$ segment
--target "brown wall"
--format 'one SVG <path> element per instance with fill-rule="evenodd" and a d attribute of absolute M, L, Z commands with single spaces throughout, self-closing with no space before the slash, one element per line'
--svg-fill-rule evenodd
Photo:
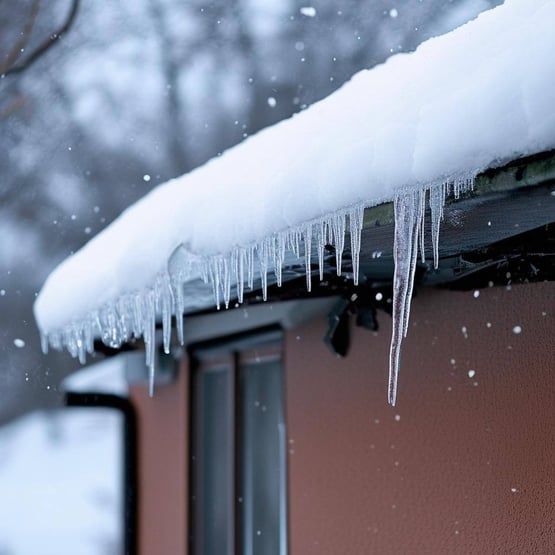
<path fill-rule="evenodd" d="M 186 553 L 188 515 L 187 511 L 188 489 L 186 464 L 188 444 L 188 411 L 187 400 L 188 370 L 186 360 L 181 366 L 177 382 L 173 384 L 157 386 L 154 397 L 149 399 L 146 385 L 131 387 L 130 397 L 137 409 L 139 420 L 139 555 L 181 555 Z"/>
<path fill-rule="evenodd" d="M 444 554 L 555 554 L 555 302 L 555 283 L 483 290 L 477 299 L 471 293 L 424 291 L 414 300 L 409 335 L 404 346 L 397 408 L 387 406 L 386 389 L 390 317 L 380 313 L 378 334 L 353 328 L 351 351 L 346 359 L 337 359 L 322 344 L 326 323 L 324 316 L 286 334 L 285 355 L 288 438 L 290 549 L 291 555 Z M 132 387 L 131 396 L 139 412 L 140 438 L 140 555 L 185 554 L 187 543 L 187 505 L 188 369 L 185 361 L 176 384 L 158 387 L 152 400 L 143 387 Z M 512 331 L 517 324 L 523 329 L 519 335 Z"/>
<path fill-rule="evenodd" d="M 483 290 L 476 299 L 471 292 L 424 291 L 414 300 L 409 335 L 404 345 L 397 408 L 386 405 L 387 366 L 390 318 L 381 313 L 379 333 L 353 329 L 352 350 L 344 361 L 322 351 L 325 322 L 320 320 L 286 334 L 287 417 L 289 445 L 290 546 L 293 555 L 426 554 L 555 553 L 555 283 Z M 523 329 L 519 335 L 512 331 L 517 324 Z M 472 368 L 476 373 L 472 379 L 467 374 Z"/>

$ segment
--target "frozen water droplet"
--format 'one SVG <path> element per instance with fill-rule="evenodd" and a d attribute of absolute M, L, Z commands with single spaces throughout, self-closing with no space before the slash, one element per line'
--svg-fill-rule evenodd
<path fill-rule="evenodd" d="M 389 16 L 392 18 L 397 18 L 398 16 L 398 10 L 395 8 L 393 8 L 389 10 Z"/>
<path fill-rule="evenodd" d="M 480 296 L 480 292 L 479 290 L 475 290 L 473 293 L 473 297 L 476 298 L 478 298 Z"/>
<path fill-rule="evenodd" d="M 316 15 L 316 10 L 314 7 L 310 6 L 305 6 L 307 7 L 301 7 L 299 11 L 303 15 L 307 17 L 315 17 Z"/>
<path fill-rule="evenodd" d="M 379 293 L 376 293 L 375 298 L 377 301 L 381 301 L 383 298 L 383 294 L 381 292 L 377 292 Z"/>
<path fill-rule="evenodd" d="M 468 376 L 469 378 L 473 378 L 474 377 L 476 373 L 475 370 L 472 369 L 468 371 Z"/>
<path fill-rule="evenodd" d="M 399 414 L 396 414 L 395 417 L 395 421 L 398 422 L 399 422 L 401 418 Z"/>
<path fill-rule="evenodd" d="M 272 108 L 274 108 L 277 104 L 277 102 L 275 98 L 273 97 L 269 97 L 267 100 L 268 105 Z"/>
<path fill-rule="evenodd" d="M 20 348 L 24 348 L 26 344 L 24 340 L 20 338 L 17 338 L 13 340 L 15 347 Z"/>
<path fill-rule="evenodd" d="M 148 182 L 151 180 L 151 176 L 149 174 L 145 174 L 144 176 L 143 174 L 143 181 Z"/>
<path fill-rule="evenodd" d="M 521 326 L 517 325 L 515 326 L 514 326 L 512 331 L 513 331 L 514 334 L 519 334 L 523 331 L 522 330 Z"/>
<path fill-rule="evenodd" d="M 4 296 L 6 295 L 6 291 L 5 289 L 1 289 L 0 292 L 0 296 Z"/>

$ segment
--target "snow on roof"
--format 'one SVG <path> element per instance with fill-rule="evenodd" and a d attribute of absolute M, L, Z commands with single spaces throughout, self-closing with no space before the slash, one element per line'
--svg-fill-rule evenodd
<path fill-rule="evenodd" d="M 355 272 L 358 235 L 363 208 L 429 189 L 436 205 L 433 215 L 437 227 L 447 183 L 463 184 L 483 170 L 518 157 L 555 147 L 555 110 L 552 103 L 555 86 L 555 3 L 551 0 L 507 0 L 505 4 L 482 14 L 478 18 L 448 34 L 426 41 L 413 53 L 396 55 L 380 66 L 360 72 L 338 91 L 289 119 L 264 130 L 192 172 L 160 186 L 130 208 L 76 254 L 64 261 L 49 277 L 35 303 L 35 315 L 44 340 L 57 348 L 64 346 L 83 359 L 97 334 L 114 346 L 134 336 L 144 335 L 152 363 L 155 313 L 162 314 L 167 328 L 172 313 L 181 314 L 196 303 L 186 295 L 187 283 L 200 277 L 228 302 L 232 284 L 237 282 L 236 296 L 242 301 L 243 282 L 252 283 L 253 261 L 258 258 L 263 288 L 268 270 L 276 270 L 278 281 L 286 250 L 309 261 L 329 241 L 341 251 L 347 214 L 351 232 Z M 414 216 L 414 202 L 422 202 L 420 197 L 405 205 L 397 203 L 398 218 L 407 209 Z M 411 248 L 398 250 L 408 255 L 407 272 L 415 261 Z M 408 302 L 403 294 L 400 312 L 408 317 Z M 397 233 L 396 242 L 402 241 L 401 233 L 412 233 L 405 224 Z"/>

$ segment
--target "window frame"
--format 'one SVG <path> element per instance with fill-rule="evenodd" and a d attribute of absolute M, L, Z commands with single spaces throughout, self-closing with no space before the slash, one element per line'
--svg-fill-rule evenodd
<path fill-rule="evenodd" d="M 134 406 L 129 399 L 113 394 L 89 392 L 85 393 L 77 392 L 65 392 L 64 407 L 87 408 L 106 408 L 119 411 L 123 418 L 123 512 L 122 517 L 123 535 L 123 553 L 127 555 L 138 555 L 138 501 L 139 497 L 138 488 L 138 437 L 137 414 Z"/>
<path fill-rule="evenodd" d="M 230 427 L 232 460 L 233 467 L 230 471 L 232 488 L 229 521 L 233 537 L 231 541 L 231 553 L 238 555 L 252 553 L 252 549 L 248 549 L 244 531 L 243 506 L 239 500 L 245 484 L 243 476 L 245 467 L 244 440 L 244 403 L 242 379 L 246 377 L 249 358 L 241 355 L 259 349 L 266 360 L 279 360 L 281 387 L 278 400 L 280 407 L 278 420 L 279 462 L 279 537 L 276 554 L 284 555 L 288 554 L 288 486 L 287 445 L 285 407 L 285 385 L 283 359 L 283 329 L 276 324 L 265 327 L 195 343 L 188 346 L 188 356 L 190 364 L 189 380 L 189 457 L 190 463 L 188 468 L 189 490 L 189 553 L 194 554 L 199 553 L 197 532 L 203 524 L 199 522 L 199 515 L 202 511 L 199 506 L 197 497 L 199 472 L 196 467 L 201 465 L 197 459 L 197 451 L 201 426 L 198 419 L 200 409 L 199 388 L 200 375 L 210 369 L 203 362 L 212 361 L 214 369 L 229 364 L 229 368 L 222 371 L 230 373 L 231 386 L 229 390 L 230 405 L 232 420 Z"/>

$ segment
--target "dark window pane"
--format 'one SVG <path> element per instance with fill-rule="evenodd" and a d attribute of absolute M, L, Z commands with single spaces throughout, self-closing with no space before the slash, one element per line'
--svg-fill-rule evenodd
<path fill-rule="evenodd" d="M 282 408 L 282 388 L 281 365 L 278 359 L 265 362 L 249 363 L 241 368 L 243 396 L 243 527 L 244 555 L 278 555 L 280 542 L 281 487 L 284 479 L 284 469 L 282 463 L 282 447 L 284 430 Z"/>
<path fill-rule="evenodd" d="M 231 400 L 232 390 L 231 372 L 229 366 L 203 371 L 198 374 L 197 390 L 198 398 L 197 413 L 198 433 L 196 441 L 195 472 L 195 501 L 198 515 L 195 521 L 195 553 L 206 555 L 224 555 L 232 553 L 233 539 L 233 497 L 232 404 Z"/>

